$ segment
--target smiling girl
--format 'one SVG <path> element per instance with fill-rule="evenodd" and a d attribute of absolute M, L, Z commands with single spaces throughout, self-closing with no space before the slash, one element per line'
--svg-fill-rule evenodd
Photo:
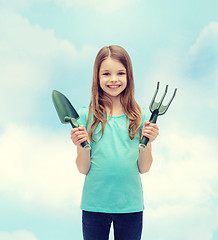
<path fill-rule="evenodd" d="M 134 99 L 134 83 L 132 66 L 130 58 L 127 52 L 121 46 L 110 46 L 108 47 L 103 47 L 98 53 L 95 60 L 93 75 L 92 90 L 92 95 L 89 107 L 84 107 L 79 110 L 80 119 L 78 120 L 80 127 L 71 130 L 71 138 L 73 142 L 77 147 L 77 155 L 76 162 L 79 172 L 86 175 L 83 191 L 81 204 L 82 214 L 82 224 L 84 240 L 105 240 L 109 238 L 111 224 L 113 221 L 115 240 L 140 240 L 142 231 L 144 203 L 142 185 L 140 175 L 150 170 L 152 162 L 151 144 L 159 134 L 159 130 L 156 124 L 153 124 L 148 121 L 150 115 L 147 109 L 141 109 Z M 148 137 L 149 141 L 144 151 L 139 152 L 138 147 L 139 141 L 142 136 Z M 86 140 L 89 141 L 92 149 L 89 153 L 83 149 L 80 144 Z"/>

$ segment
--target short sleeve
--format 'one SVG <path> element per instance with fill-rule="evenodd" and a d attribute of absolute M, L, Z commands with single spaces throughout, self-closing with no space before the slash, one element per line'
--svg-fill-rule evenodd
<path fill-rule="evenodd" d="M 79 119 L 76 121 L 80 124 L 78 125 L 84 125 L 82 126 L 86 127 L 87 117 L 88 119 L 88 113 L 89 107 L 83 107 L 81 108 L 80 108 L 78 112 L 79 116 Z"/>
<path fill-rule="evenodd" d="M 141 127 L 142 129 L 145 121 L 150 119 L 151 114 L 148 108 L 143 107 L 141 110 L 142 110 L 141 117 L 142 121 L 141 119 Z"/>

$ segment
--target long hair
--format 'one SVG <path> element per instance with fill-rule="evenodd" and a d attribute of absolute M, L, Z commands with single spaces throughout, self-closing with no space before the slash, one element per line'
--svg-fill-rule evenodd
<path fill-rule="evenodd" d="M 102 126 L 100 131 L 94 135 L 102 133 L 101 137 L 98 141 L 103 137 L 104 131 L 105 126 L 107 121 L 107 117 L 106 106 L 110 109 L 110 113 L 112 113 L 112 102 L 110 98 L 106 96 L 100 86 L 99 76 L 99 72 L 100 68 L 102 62 L 109 57 L 122 63 L 125 68 L 127 72 L 127 85 L 125 89 L 121 94 L 120 99 L 124 112 L 126 116 L 130 121 L 128 129 L 129 136 L 131 140 L 137 135 L 140 130 L 141 122 L 141 109 L 135 100 L 134 96 L 134 92 L 135 88 L 134 85 L 133 72 L 131 60 L 128 54 L 122 47 L 114 45 L 115 46 L 104 47 L 99 51 L 96 57 L 94 65 L 92 87 L 92 95 L 91 100 L 89 106 L 89 111 L 86 125 L 86 129 L 91 117 L 91 111 L 93 111 L 93 120 L 88 129 L 88 135 L 92 142 L 96 142 L 93 138 L 93 134 L 100 121 Z"/>

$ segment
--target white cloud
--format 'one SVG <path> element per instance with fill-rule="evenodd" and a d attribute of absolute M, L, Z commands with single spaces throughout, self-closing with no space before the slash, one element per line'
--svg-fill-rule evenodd
<path fill-rule="evenodd" d="M 194 203 L 200 203 L 209 200 L 215 194 L 214 190 L 209 187 L 215 182 L 217 178 L 216 170 L 218 166 L 216 159 L 217 152 L 216 143 L 214 140 L 202 135 L 194 136 L 190 136 L 188 130 L 182 131 L 177 129 L 177 131 L 166 136 L 159 136 L 158 142 L 156 143 L 154 153 L 155 156 L 154 167 L 152 171 L 152 184 L 148 184 L 146 179 L 146 185 L 151 191 L 153 186 L 159 186 L 158 182 L 162 184 L 158 188 L 158 192 L 152 192 L 152 203 L 156 204 L 171 201 L 175 203 L 181 202 L 186 203 L 191 201 Z M 159 200 L 159 195 L 163 197 Z M 171 195 L 169 200 L 168 195 Z"/>
<path fill-rule="evenodd" d="M 166 136 L 167 140 L 162 136 L 160 136 L 159 140 L 154 152 L 157 162 L 154 162 L 155 167 L 152 172 L 153 177 L 152 178 L 153 183 L 147 187 L 156 185 L 158 187 L 158 182 L 161 183 L 157 195 L 162 194 L 161 202 L 165 201 L 168 202 L 170 201 L 178 203 L 181 201 L 185 203 L 191 200 L 194 204 L 200 201 L 206 201 L 214 194 L 213 189 L 210 188 L 210 184 L 214 182 L 217 178 L 216 173 L 216 169 L 218 166 L 216 159 L 217 150 L 214 140 L 202 135 L 194 136 L 190 136 L 187 132 L 187 130 L 183 131 L 177 129 L 177 131 Z M 159 203 L 159 197 L 153 193 L 152 194 L 153 198 L 151 203 Z M 184 136 L 184 132 L 186 133 L 188 137 Z M 169 200 L 168 195 L 172 195 Z M 169 194 L 173 192 L 173 195 Z"/>
<path fill-rule="evenodd" d="M 209 24 L 204 28 L 203 28 L 198 37 L 192 46 L 190 46 L 189 50 L 186 57 L 185 62 L 186 73 L 188 77 L 191 77 L 209 84 L 212 84 L 209 82 L 216 82 L 216 87 L 218 87 L 218 79 L 217 81 L 218 72 L 217 68 L 218 64 L 218 43 L 217 45 L 218 39 L 218 22 L 212 22 Z"/>
<path fill-rule="evenodd" d="M 218 164 L 216 160 L 217 152 L 216 144 L 213 139 L 203 136 L 192 136 L 186 131 L 178 131 L 170 134 L 165 137 L 162 135 L 153 146 L 154 158 L 153 166 L 148 174 L 142 176 L 144 195 L 146 205 L 144 215 L 145 226 L 144 233 L 144 239 L 167 239 L 172 240 L 176 239 L 180 240 L 185 239 L 189 240 L 193 239 L 206 240 L 210 240 L 213 233 L 218 226 L 218 208 L 216 201 L 218 197 L 217 193 L 216 184 L 218 180 L 217 174 Z"/>
<path fill-rule="evenodd" d="M 37 240 L 37 239 L 34 235 L 34 234 L 28 231 L 22 230 L 23 231 L 7 232 L 0 231 L 0 240 Z"/>
<path fill-rule="evenodd" d="M 177 205 L 171 206 L 165 206 L 161 208 L 154 209 L 147 207 L 146 212 L 145 210 L 143 240 L 147 239 L 150 240 L 156 239 L 181 240 L 185 239 L 188 240 L 196 239 L 201 240 L 211 240 L 213 235 L 217 228 L 217 218 L 215 215 L 217 211 L 212 210 L 207 206 L 202 206 L 201 208 L 194 206 L 186 206 L 182 203 Z"/>
<path fill-rule="evenodd" d="M 203 29 L 200 33 L 198 38 L 195 42 L 190 48 L 190 54 L 199 54 L 197 53 L 203 49 L 201 48 L 208 48 L 212 47 L 216 50 L 218 50 L 217 41 L 218 43 L 218 22 L 211 22 L 204 28 Z"/>
<path fill-rule="evenodd" d="M 70 139 L 70 128 L 69 130 L 69 134 L 63 133 L 63 131 L 54 132 L 49 130 L 31 127 L 23 127 L 16 125 L 10 125 L 0 137 L 0 162 L 1 166 L 0 171 L 0 191 L 6 192 L 9 197 L 17 196 L 21 201 L 58 208 L 65 210 L 69 210 L 74 205 L 79 206 L 84 178 L 84 176 L 78 172 L 75 162 L 76 154 L 76 149 Z"/>
<path fill-rule="evenodd" d="M 199 36 L 195 39 L 193 44 L 189 46 L 186 52 L 182 52 L 185 48 L 183 47 L 182 51 L 176 46 L 172 46 L 166 49 L 158 51 L 158 55 L 154 56 L 154 62 L 153 67 L 149 74 L 149 79 L 157 81 L 158 80 L 168 83 L 172 83 L 181 84 L 191 79 L 187 79 L 188 76 L 183 74 L 186 74 L 187 70 L 194 72 L 197 74 L 200 68 L 204 68 L 205 74 L 211 78 L 216 76 L 210 74 L 217 72 L 217 66 L 214 65 L 217 64 L 217 58 L 218 48 L 217 44 L 218 38 L 218 22 L 212 22 L 205 26 L 199 34 Z M 194 76 L 189 76 L 189 78 L 193 78 L 191 80 L 198 80 L 199 76 L 192 75 Z M 201 62 L 203 64 L 200 66 L 196 66 Z M 211 66 L 207 65 L 207 61 L 211 65 Z M 177 44 L 181 46 L 181 43 Z"/>
<path fill-rule="evenodd" d="M 0 86 L 1 90 L 0 115 L 5 117 L 0 119 L 0 124 L 5 124 L 16 116 L 16 120 L 25 119 L 33 115 L 36 104 L 38 105 L 40 93 L 46 89 L 54 78 L 54 75 L 57 71 L 66 72 L 62 70 L 63 66 L 69 69 L 76 68 L 88 60 L 92 53 L 97 52 L 95 46 L 84 45 L 81 50 L 77 51 L 73 44 L 69 41 L 56 38 L 54 31 L 49 29 L 45 30 L 37 25 L 31 25 L 27 19 L 17 14 L 4 10 L 0 10 L 0 33 L 1 37 L 0 42 Z M 64 78 L 64 73 L 61 74 Z"/>

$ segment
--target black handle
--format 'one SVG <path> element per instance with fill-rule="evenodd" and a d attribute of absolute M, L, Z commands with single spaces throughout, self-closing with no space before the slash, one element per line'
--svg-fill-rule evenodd
<path fill-rule="evenodd" d="M 140 139 L 140 143 L 138 147 L 140 150 L 144 151 L 145 148 L 149 140 L 149 138 L 148 138 L 144 136 L 143 136 L 141 140 Z M 149 120 L 150 123 L 155 123 L 157 122 L 158 114 L 158 110 L 155 110 L 152 114 Z"/>

